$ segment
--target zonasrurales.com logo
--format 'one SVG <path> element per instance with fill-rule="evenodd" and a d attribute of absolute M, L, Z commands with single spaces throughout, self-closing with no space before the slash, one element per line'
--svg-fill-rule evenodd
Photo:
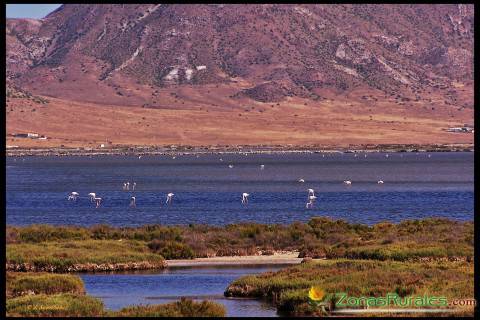
<path fill-rule="evenodd" d="M 312 286 L 308 293 L 308 302 L 311 306 L 319 308 L 322 313 L 335 312 L 355 311 L 360 312 L 376 312 L 380 311 L 389 312 L 438 312 L 453 311 L 459 307 L 476 306 L 475 299 L 451 299 L 450 301 L 444 296 L 432 296 L 428 295 L 408 296 L 402 297 L 395 293 L 389 292 L 385 296 L 371 297 L 365 296 L 355 297 L 343 292 L 339 293 L 326 293 L 324 289 L 319 286 Z"/>

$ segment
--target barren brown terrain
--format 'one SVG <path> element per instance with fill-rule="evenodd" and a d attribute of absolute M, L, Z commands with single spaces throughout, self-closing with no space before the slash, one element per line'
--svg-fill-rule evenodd
<path fill-rule="evenodd" d="M 303 99 L 289 98 L 278 104 L 251 102 L 246 106 L 226 110 L 202 105 L 188 105 L 184 107 L 148 109 L 125 106 L 73 102 L 49 97 L 49 103 L 41 105 L 26 99 L 10 99 L 7 108 L 7 144 L 22 147 L 98 147 L 101 143 L 107 146 L 120 145 L 230 145 L 243 144 L 256 145 L 260 144 L 275 145 L 279 144 L 308 145 L 318 144 L 343 146 L 350 144 L 418 144 L 473 143 L 473 133 L 451 133 L 443 130 L 448 127 L 467 123 L 473 119 L 473 110 L 450 107 L 435 109 L 419 106 L 406 108 L 388 100 L 374 104 L 362 104 L 351 99 L 326 100 L 316 103 Z M 47 136 L 47 140 L 10 137 L 10 133 L 34 132 Z"/>
<path fill-rule="evenodd" d="M 80 5 L 66 4 L 42 19 L 7 19 L 6 30 L 7 101 L 6 108 L 7 145 L 23 147 L 90 147 L 122 145 L 277 145 L 422 144 L 473 143 L 473 133 L 446 133 L 445 128 L 473 123 L 473 5 L 453 4 L 431 5 L 278 5 L 232 5 L 116 4 Z M 45 134 L 46 140 L 12 137 L 16 132 Z M 40 103 L 36 97 L 49 101 Z"/>

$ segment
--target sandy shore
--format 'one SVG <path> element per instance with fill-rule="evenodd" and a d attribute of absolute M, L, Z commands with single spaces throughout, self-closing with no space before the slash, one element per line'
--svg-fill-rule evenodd
<path fill-rule="evenodd" d="M 166 260 L 168 267 L 176 267 L 219 266 L 242 265 L 263 265 L 272 264 L 270 265 L 279 264 L 299 264 L 303 259 L 298 257 L 298 252 L 294 252 L 290 253 L 285 253 L 266 256 L 229 256 L 223 257 L 201 258 L 192 259 Z"/>

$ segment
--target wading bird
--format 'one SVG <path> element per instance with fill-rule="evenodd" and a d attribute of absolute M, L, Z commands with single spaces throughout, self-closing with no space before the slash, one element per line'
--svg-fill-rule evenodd
<path fill-rule="evenodd" d="M 313 204 L 317 197 L 313 195 L 309 195 L 308 200 L 310 201 L 306 203 L 306 208 L 312 208 L 313 206 Z"/>
<path fill-rule="evenodd" d="M 69 202 L 71 200 L 76 201 L 79 195 L 79 193 L 75 192 L 71 192 L 71 193 L 68 197 Z"/>
<path fill-rule="evenodd" d="M 299 183 L 303 183 L 306 181 L 302 178 L 298 180 Z"/>
<path fill-rule="evenodd" d="M 136 182 L 134 182 L 132 186 L 132 190 L 134 191 L 136 186 Z"/>
<path fill-rule="evenodd" d="M 243 193 L 242 196 L 242 204 L 248 204 L 248 198 L 249 194 L 247 193 Z"/>
<path fill-rule="evenodd" d="M 312 189 L 307 189 L 308 193 L 308 196 L 316 196 L 314 194 L 314 190 Z"/>
<path fill-rule="evenodd" d="M 93 202 L 96 196 L 96 194 L 94 193 L 89 193 L 88 196 L 90 197 L 90 201 Z"/>
<path fill-rule="evenodd" d="M 260 164 L 260 169 L 263 170 L 265 166 L 262 164 L 261 166 Z"/>
<path fill-rule="evenodd" d="M 346 180 L 342 182 L 347 185 L 351 185 L 353 183 L 349 180 Z"/>
<path fill-rule="evenodd" d="M 384 184 L 384 181 L 383 180 L 379 180 L 378 182 L 377 180 L 377 184 Z"/>
<path fill-rule="evenodd" d="M 231 168 L 235 167 L 231 164 L 227 167 Z"/>
<path fill-rule="evenodd" d="M 96 208 L 98 208 L 100 205 L 102 200 L 103 199 L 99 197 L 95 197 L 94 200 L 96 204 Z"/>
<path fill-rule="evenodd" d="M 166 204 L 170 204 L 172 203 L 172 199 L 174 195 L 174 193 L 168 193 L 167 196 L 166 200 Z"/>
<path fill-rule="evenodd" d="M 130 207 L 136 207 L 136 198 L 137 197 L 133 196 L 132 195 L 130 203 Z"/>

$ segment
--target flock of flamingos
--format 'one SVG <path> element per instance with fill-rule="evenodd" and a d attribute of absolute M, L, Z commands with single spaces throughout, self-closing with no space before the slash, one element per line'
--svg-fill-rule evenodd
<path fill-rule="evenodd" d="M 314 203 L 317 198 L 315 195 L 314 189 L 309 188 L 307 191 L 308 193 L 307 198 L 308 202 L 306 204 L 306 209 L 313 208 Z M 100 207 L 102 201 L 102 197 L 97 197 L 96 193 L 92 193 L 87 194 L 93 204 L 94 202 L 96 208 Z M 68 201 L 76 201 L 79 197 L 79 192 L 71 192 L 68 197 Z M 242 195 L 241 202 L 244 206 L 248 204 L 248 198 L 251 194 L 243 192 Z M 171 205 L 173 199 L 174 193 L 167 193 L 166 202 L 167 205 Z M 130 202 L 130 207 L 136 207 L 136 197 L 131 195 Z M 124 182 L 123 187 L 123 191 L 130 191 L 130 182 Z M 344 180 L 343 183 L 348 186 L 352 186 L 352 182 L 349 180 Z M 133 182 L 132 187 L 132 191 L 135 191 L 136 186 L 136 182 Z M 305 183 L 305 179 L 301 178 L 297 181 L 300 183 Z M 264 164 L 260 165 L 260 170 L 264 170 L 265 166 Z M 379 180 L 376 184 L 383 184 L 385 181 Z M 232 164 L 228 165 L 230 169 L 234 167 Z"/>

